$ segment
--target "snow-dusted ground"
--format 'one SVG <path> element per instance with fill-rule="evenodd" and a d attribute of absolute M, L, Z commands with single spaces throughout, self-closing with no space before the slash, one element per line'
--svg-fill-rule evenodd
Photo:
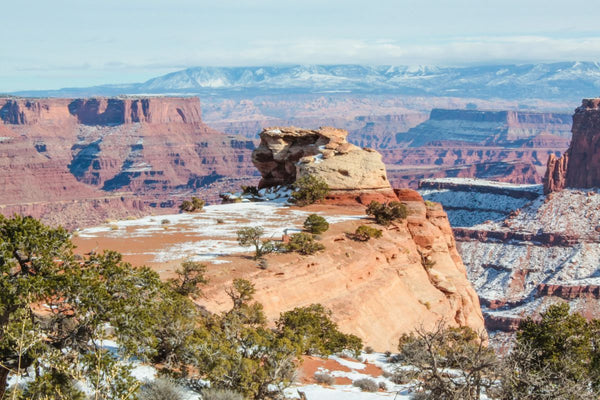
<path fill-rule="evenodd" d="M 392 373 L 397 366 L 386 362 L 386 358 L 384 354 L 380 353 L 367 354 L 363 352 L 360 358 L 363 362 L 350 360 L 336 356 L 328 357 L 341 365 L 348 368 L 352 371 L 347 371 L 319 369 L 320 372 L 325 372 L 337 378 L 347 378 L 353 381 L 364 378 L 372 379 L 378 383 L 383 382 L 387 386 L 387 391 L 371 392 L 363 392 L 357 387 L 350 385 L 340 385 L 324 386 L 315 384 L 305 385 L 294 385 L 285 392 L 290 398 L 299 398 L 297 391 L 305 392 L 307 400 L 358 400 L 387 399 L 406 400 L 410 399 L 410 385 L 398 385 L 383 376 L 374 377 L 366 373 L 367 366 L 365 362 L 375 365 L 385 371 Z"/>
<path fill-rule="evenodd" d="M 492 187 L 527 192 L 535 192 L 541 195 L 543 189 L 541 184 L 516 184 L 482 179 L 474 178 L 459 178 L 447 177 L 445 178 L 430 178 L 421 180 L 420 182 L 427 183 L 437 183 L 457 185 L 465 185 L 484 188 Z"/>
<path fill-rule="evenodd" d="M 527 315 L 545 308 L 547 302 L 542 299 L 536 299 L 536 289 L 540 283 L 568 286 L 577 286 L 600 285 L 600 233 L 596 230 L 600 225 L 600 192 L 592 190 L 587 191 L 569 189 L 541 197 L 524 207 L 515 215 L 503 221 L 489 222 L 471 227 L 480 231 L 525 232 L 523 233 L 566 235 L 579 238 L 573 246 L 549 246 L 544 244 L 513 240 L 507 243 L 492 240 L 482 241 L 458 241 L 457 247 L 467 268 L 469 278 L 481 298 L 489 300 L 507 300 L 514 301 L 523 300 L 525 304 L 493 311 L 485 310 L 488 314 L 514 317 Z M 577 299 L 569 301 L 574 308 L 591 306 Z M 593 303 L 597 300 L 587 299 Z"/>
<path fill-rule="evenodd" d="M 542 196 L 542 185 L 518 185 L 509 183 L 469 178 L 433 178 L 421 180 L 420 184 L 424 186 L 418 190 L 425 200 L 441 203 L 448 215 L 452 227 L 469 227 L 489 221 L 499 221 L 507 217 L 512 211 L 522 208 L 532 202 L 532 197 Z M 441 188 L 434 188 L 430 186 L 438 186 Z"/>
<path fill-rule="evenodd" d="M 166 238 L 165 244 L 154 245 L 149 244 L 139 253 L 132 249 L 130 253 L 125 250 L 124 255 L 144 254 L 152 256 L 152 262 L 160 263 L 173 260 L 188 259 L 218 263 L 229 262 L 218 258 L 236 253 L 250 252 L 248 248 L 240 247 L 237 241 L 236 231 L 245 226 L 261 227 L 265 230 L 264 238 L 280 239 L 284 232 L 291 233 L 299 232 L 305 219 L 312 212 L 288 208 L 283 201 L 269 201 L 265 202 L 246 202 L 206 206 L 201 212 L 146 217 L 138 219 L 113 222 L 79 231 L 77 235 L 79 239 L 92 241 L 101 238 Z M 364 218 L 363 215 L 348 214 L 326 215 L 317 211 L 331 224 L 347 220 Z M 175 243 L 167 238 L 175 236 L 182 238 Z"/>

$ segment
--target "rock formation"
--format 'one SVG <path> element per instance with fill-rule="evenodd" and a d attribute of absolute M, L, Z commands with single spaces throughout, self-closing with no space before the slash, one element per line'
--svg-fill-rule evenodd
<path fill-rule="evenodd" d="M 202 123 L 199 98 L 152 97 L 148 98 L 31 99 L 17 98 L 0 98 L 0 183 L 3 189 L 0 193 L 0 212 L 6 214 L 16 211 L 40 217 L 49 222 L 61 222 L 72 227 L 101 221 L 105 217 L 115 215 L 106 207 L 121 211 L 122 217 L 129 209 L 134 216 L 142 212 L 166 212 L 174 209 L 179 197 L 203 188 L 202 197 L 216 201 L 219 192 L 232 186 L 238 188 L 241 182 L 230 179 L 252 180 L 255 173 L 250 161 L 251 150 L 255 147 L 251 141 L 217 132 Z M 92 211 L 84 217 L 65 211 L 65 205 L 74 202 L 92 201 L 92 205 L 72 208 Z"/>
<path fill-rule="evenodd" d="M 566 187 L 575 188 L 596 188 L 600 187 L 600 144 L 600 98 L 594 99 L 584 99 L 581 106 L 576 109 L 573 116 L 572 139 L 569 148 L 561 158 L 551 156 L 548 161 L 544 184 L 545 193 L 561 190 Z"/>
<path fill-rule="evenodd" d="M 410 189 L 396 190 L 398 198 L 409 208 L 409 217 L 386 228 L 377 226 L 384 231 L 382 238 L 363 242 L 352 241 L 346 234 L 353 231 L 360 225 L 371 222 L 361 219 L 332 224 L 327 232 L 321 235 L 326 250 L 311 256 L 300 256 L 296 254 L 274 254 L 267 256 L 268 270 L 259 270 L 253 262 L 246 268 L 238 262 L 233 270 L 226 269 L 227 263 L 208 268 L 212 286 L 204 292 L 206 298 L 201 302 L 212 311 L 221 311 L 230 307 L 230 301 L 222 288 L 230 286 L 232 278 L 245 277 L 256 284 L 256 299 L 262 303 L 269 320 L 275 320 L 282 311 L 319 302 L 332 310 L 334 319 L 343 331 L 359 335 L 369 345 L 380 351 L 396 349 L 399 335 L 410 332 L 422 325 L 429 330 L 442 318 L 451 326 L 468 326 L 479 331 L 484 328 L 478 297 L 468 280 L 446 215 L 439 204 L 426 204 L 418 193 Z M 316 206 L 320 213 L 335 215 L 337 206 Z"/>
<path fill-rule="evenodd" d="M 367 194 L 374 193 L 383 198 L 394 198 L 391 186 L 387 179 L 386 170 L 379 153 L 374 150 L 366 148 L 362 149 L 346 141 L 347 131 L 334 128 L 326 127 L 315 130 L 309 130 L 292 127 L 276 127 L 264 129 L 260 134 L 261 142 L 252 155 L 253 163 L 262 175 L 259 188 L 291 184 L 303 176 L 314 175 L 324 180 L 331 190 L 331 196 L 339 201 L 343 197 L 357 198 L 361 203 Z"/>

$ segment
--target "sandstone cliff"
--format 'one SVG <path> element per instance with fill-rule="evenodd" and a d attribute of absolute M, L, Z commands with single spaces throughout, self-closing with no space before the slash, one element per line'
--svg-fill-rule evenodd
<path fill-rule="evenodd" d="M 202 196 L 214 201 L 218 200 L 218 192 L 240 184 L 230 178 L 250 180 L 255 172 L 249 159 L 254 146 L 251 141 L 217 132 L 202 123 L 199 98 L 153 98 L 36 99 L 0 98 L 0 181 L 5 189 L 0 192 L 0 212 L 7 213 L 14 211 L 28 213 L 52 222 L 59 221 L 72 227 L 84 225 L 76 216 L 66 213 L 62 221 L 55 214 L 65 207 L 57 205 L 75 201 L 93 201 L 113 196 L 124 199 L 119 207 L 124 213 L 129 208 L 135 215 L 142 210 L 153 212 L 174 208 L 178 197 L 203 189 Z M 104 200 L 87 209 L 98 210 L 95 222 L 101 221 L 108 213 L 100 209 Z M 86 214 L 85 223 L 94 223 L 94 218 Z M 115 205 L 115 199 L 108 202 Z"/>
<path fill-rule="evenodd" d="M 600 154 L 597 150 L 600 146 L 600 99 L 584 99 L 581 106 L 576 109 L 573 116 L 572 139 L 569 148 L 561 158 L 549 157 L 545 179 L 545 192 L 548 193 L 568 187 L 575 188 L 595 188 L 600 187 Z"/>
<path fill-rule="evenodd" d="M 383 229 L 383 237 L 362 243 L 349 239 L 346 234 L 355 230 L 358 225 L 372 222 L 365 219 L 335 223 L 321 237 L 326 250 L 311 256 L 300 256 L 296 254 L 272 254 L 267 256 L 268 270 L 257 269 L 255 262 L 236 263 L 233 270 L 221 264 L 209 269 L 211 287 L 205 292 L 206 298 L 200 302 L 214 312 L 230 308 L 230 302 L 223 290 L 235 277 L 243 277 L 255 283 L 257 300 L 261 302 L 269 319 L 275 320 L 282 311 L 319 302 L 331 309 L 335 320 L 344 331 L 360 335 L 367 344 L 381 351 L 396 349 L 399 335 L 412 331 L 421 325 L 430 329 L 442 318 L 452 326 L 469 326 L 476 330 L 484 330 L 484 325 L 477 295 L 468 281 L 464 267 L 456 248 L 453 236 L 446 214 L 439 205 L 426 204 L 416 192 L 407 189 L 398 191 L 398 198 L 411 210 L 408 218 Z M 335 215 L 337 206 L 319 205 L 310 209 L 326 215 Z"/>

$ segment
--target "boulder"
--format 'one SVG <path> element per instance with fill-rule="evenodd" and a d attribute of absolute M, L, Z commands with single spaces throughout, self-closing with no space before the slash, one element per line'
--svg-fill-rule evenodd
<path fill-rule="evenodd" d="M 260 187 L 269 187 L 279 185 L 291 184 L 301 177 L 308 175 L 316 175 L 323 179 L 333 191 L 340 191 L 391 190 L 381 156 L 377 151 L 366 148 L 362 149 L 346 141 L 347 131 L 329 127 L 323 127 L 317 130 L 310 130 L 293 127 L 274 127 L 265 129 L 260 133 L 261 141 L 259 147 L 254 150 L 252 157 L 252 161 L 261 174 Z"/>

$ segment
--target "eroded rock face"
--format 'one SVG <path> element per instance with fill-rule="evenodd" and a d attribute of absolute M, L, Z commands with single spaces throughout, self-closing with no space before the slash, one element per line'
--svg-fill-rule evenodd
<path fill-rule="evenodd" d="M 576 109 L 573 116 L 572 139 L 568 151 L 560 158 L 550 157 L 544 183 L 546 193 L 560 190 L 566 187 L 575 188 L 600 188 L 600 98 L 595 99 L 584 99 L 581 106 Z"/>
<path fill-rule="evenodd" d="M 276 127 L 264 129 L 260 134 L 261 140 L 260 146 L 253 152 L 252 161 L 263 177 L 259 187 L 267 187 L 292 183 L 302 176 L 315 175 L 323 179 L 333 191 L 360 190 L 372 190 L 391 189 L 380 154 L 372 149 L 363 149 L 346 142 L 347 131 L 327 127 L 316 130 L 309 130 L 292 127 Z"/>
<path fill-rule="evenodd" d="M 201 190 L 201 196 L 209 201 L 217 201 L 219 192 L 254 182 L 256 172 L 250 161 L 254 143 L 243 138 L 221 134 L 202 123 L 199 98 L 156 97 L 146 98 L 135 98 L 44 99 L 0 98 L 0 212 L 6 215 L 15 211 L 41 217 L 47 222 L 58 222 L 71 227 L 93 224 L 112 216 L 110 206 L 122 210 L 121 217 L 130 209 L 132 215 L 140 215 L 139 204 L 157 213 L 173 211 L 183 195 L 189 196 L 191 192 Z M 89 210 L 84 216 L 64 210 L 71 203 L 70 209 Z M 227 177 L 236 177 L 228 182 L 224 182 Z M 103 200 L 115 196 L 107 204 Z"/>

